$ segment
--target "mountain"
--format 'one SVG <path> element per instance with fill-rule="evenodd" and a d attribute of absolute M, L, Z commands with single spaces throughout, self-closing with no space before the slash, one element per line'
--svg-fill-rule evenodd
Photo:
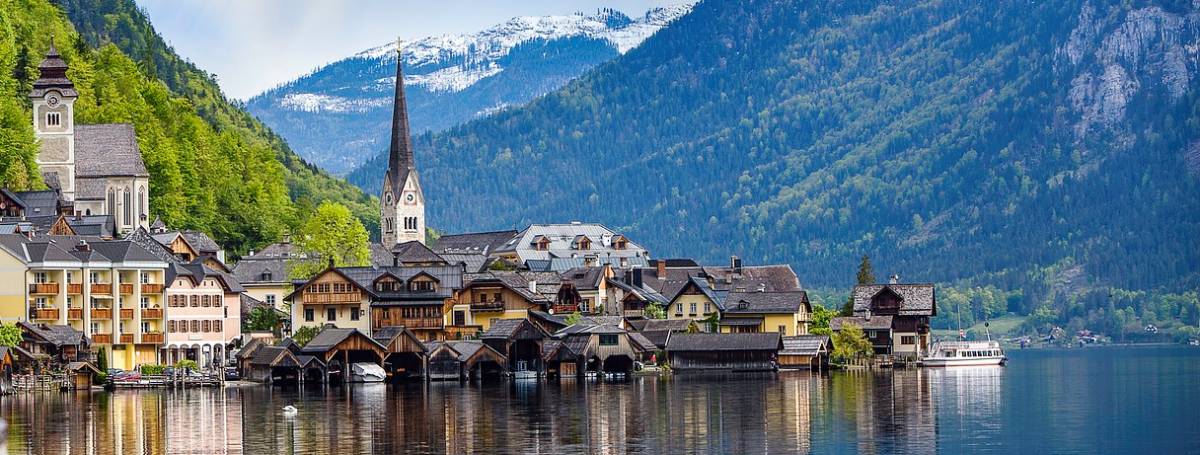
<path fill-rule="evenodd" d="M 235 255 L 274 241 L 299 224 L 324 199 L 346 204 L 370 228 L 378 225 L 378 209 L 371 196 L 299 159 L 283 140 L 222 94 L 213 77 L 174 53 L 131 0 L 0 0 L 0 139 L 0 184 L 21 188 L 40 185 L 27 96 L 41 59 L 53 38 L 70 66 L 69 74 L 80 93 L 75 112 L 81 123 L 129 122 L 136 127 L 138 143 L 151 176 L 151 211 L 174 227 L 205 230 Z"/>
<path fill-rule="evenodd" d="M 415 132 L 441 130 L 508 107 L 522 104 L 563 85 L 593 67 L 626 52 L 691 9 L 690 4 L 651 9 L 636 20 L 609 8 L 590 15 L 518 17 L 478 33 L 436 36 L 401 43 L 411 126 Z M 285 137 L 304 158 L 331 172 L 343 175 L 385 149 L 394 87 L 397 43 L 379 46 L 322 67 L 309 74 L 253 97 L 246 103 L 249 111 Z"/>
<path fill-rule="evenodd" d="M 511 228 L 531 223 L 582 219 L 604 223 L 642 242 L 660 257 L 689 256 L 716 263 L 735 253 L 751 263 L 790 262 L 808 287 L 847 287 L 861 255 L 870 254 L 878 275 L 967 286 L 996 286 L 1008 294 L 996 310 L 1026 312 L 1064 298 L 1056 308 L 1067 312 L 1072 296 L 1103 288 L 1193 293 L 1200 280 L 1200 3 L 1074 0 L 1057 2 L 814 2 L 755 0 L 739 2 L 704 2 L 638 47 L 530 104 L 414 140 L 432 223 L 449 232 Z M 372 160 L 350 178 L 372 188 L 385 166 Z M 1097 305 L 1114 305 L 1107 291 Z"/>

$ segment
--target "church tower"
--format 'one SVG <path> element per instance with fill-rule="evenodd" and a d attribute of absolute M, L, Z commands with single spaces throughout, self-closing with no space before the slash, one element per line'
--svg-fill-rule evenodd
<path fill-rule="evenodd" d="M 410 137 L 403 82 L 401 46 L 397 43 L 396 83 L 388 165 L 380 197 L 381 209 L 381 242 L 383 246 L 390 249 L 397 244 L 412 241 L 425 242 L 425 203 L 414 161 Z"/>
<path fill-rule="evenodd" d="M 53 186 L 57 182 L 63 199 L 70 201 L 75 200 L 75 127 L 73 117 L 73 105 L 78 96 L 72 82 L 68 79 L 66 74 L 68 67 L 52 43 L 50 49 L 39 66 L 40 76 L 33 84 L 31 94 L 34 131 L 36 138 L 41 142 L 37 162 L 48 184 Z"/>

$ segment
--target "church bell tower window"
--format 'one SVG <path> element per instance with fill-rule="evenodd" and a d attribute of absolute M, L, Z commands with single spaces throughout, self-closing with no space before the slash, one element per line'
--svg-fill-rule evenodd
<path fill-rule="evenodd" d="M 46 122 L 47 126 L 61 126 L 61 114 L 58 112 L 51 112 L 47 113 Z"/>

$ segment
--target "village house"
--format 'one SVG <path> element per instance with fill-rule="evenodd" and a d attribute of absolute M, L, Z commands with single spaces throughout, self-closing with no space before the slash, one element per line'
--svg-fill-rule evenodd
<path fill-rule="evenodd" d="M 438 255 L 451 264 L 463 264 L 467 273 L 479 273 L 487 271 L 495 259 L 491 256 L 492 252 L 512 239 L 519 233 L 514 230 L 457 234 L 446 234 L 436 238 L 430 248 Z"/>
<path fill-rule="evenodd" d="M 719 324 L 721 333 L 738 333 L 777 332 L 784 336 L 806 335 L 811 318 L 812 308 L 805 291 L 789 291 L 757 292 L 736 291 L 728 293 L 724 302 L 724 310 Z"/>
<path fill-rule="evenodd" d="M 0 281 L 16 284 L 3 287 L 7 304 L 0 306 L 0 316 L 6 320 L 65 325 L 81 331 L 91 340 L 93 349 L 103 348 L 107 351 L 110 364 L 113 368 L 131 369 L 138 365 L 159 363 L 159 352 L 165 327 L 164 296 L 167 262 L 131 241 L 106 241 L 95 237 L 0 235 Z"/>
<path fill-rule="evenodd" d="M 823 370 L 827 369 L 831 352 L 834 348 L 830 336 L 816 335 L 800 335 L 798 336 L 786 336 L 782 338 L 783 347 L 779 352 L 777 358 L 778 364 L 781 369 L 800 369 Z"/>
<path fill-rule="evenodd" d="M 607 264 L 619 269 L 645 266 L 649 257 L 648 250 L 600 224 L 572 222 L 564 224 L 537 224 L 531 225 L 493 251 L 492 255 L 510 264 L 533 271 L 561 272 L 578 267 L 595 267 Z"/>
<path fill-rule="evenodd" d="M 319 259 L 308 257 L 296 249 L 289 236 L 285 236 L 282 241 L 270 245 L 257 252 L 252 251 L 233 265 L 231 272 L 235 278 L 245 289 L 246 294 L 279 310 L 287 312 L 283 298 L 292 293 L 294 289 L 290 276 L 291 267 L 297 262 L 318 261 Z"/>
<path fill-rule="evenodd" d="M 782 338 L 779 333 L 731 333 L 727 334 L 709 333 L 676 333 L 670 337 L 666 349 L 672 369 L 680 371 L 693 370 L 762 371 L 776 370 L 776 356 L 783 347 Z"/>
<path fill-rule="evenodd" d="M 195 361 L 201 368 L 222 367 L 228 360 L 227 348 L 241 337 L 241 293 L 244 289 L 228 274 L 211 268 L 199 260 L 188 263 L 172 263 L 167 272 L 168 286 L 166 293 L 167 308 L 166 337 L 162 358 L 165 363 L 173 364 L 184 359 Z"/>
<path fill-rule="evenodd" d="M 720 313 L 725 304 L 725 298 L 729 292 L 713 289 L 712 284 L 698 276 L 691 276 L 673 296 L 665 309 L 667 319 L 683 319 L 697 321 L 720 317 Z M 708 326 L 704 325 L 701 330 L 711 330 Z"/>
<path fill-rule="evenodd" d="M 831 328 L 838 331 L 844 324 L 854 324 L 863 329 L 875 348 L 876 354 L 904 357 L 919 357 L 928 353 L 930 348 L 930 318 L 936 316 L 936 292 L 933 284 L 909 284 L 899 283 L 899 277 L 893 276 L 888 284 L 857 285 L 852 292 L 854 313 L 852 317 L 835 318 L 831 322 Z"/>
<path fill-rule="evenodd" d="M 609 279 L 614 276 L 613 268 L 608 263 L 592 267 L 575 267 L 562 272 L 561 276 L 565 286 L 570 285 L 578 295 L 578 306 L 570 312 L 578 311 L 583 314 L 613 314 L 606 311 L 609 307 Z"/>
<path fill-rule="evenodd" d="M 488 376 L 495 377 L 507 373 L 507 360 L 504 355 L 480 341 L 472 340 L 460 341 L 437 341 L 425 343 L 428 353 L 428 378 L 432 380 L 455 380 Z"/>
<path fill-rule="evenodd" d="M 318 327 L 329 325 L 341 328 L 353 328 L 369 334 L 385 326 L 402 326 L 414 332 L 423 341 L 440 340 L 445 338 L 444 312 L 448 302 L 462 286 L 463 274 L 460 266 L 433 266 L 429 267 L 353 267 L 329 268 L 297 286 L 293 293 L 284 298 L 291 303 L 292 330 L 307 326 Z"/>
<path fill-rule="evenodd" d="M 43 358 L 56 363 L 65 364 L 72 362 L 92 360 L 90 342 L 83 332 L 68 325 L 46 324 L 35 324 L 23 322 L 17 324 L 22 332 L 22 341 L 18 344 L 22 351 L 35 358 Z"/>
<path fill-rule="evenodd" d="M 32 102 L 34 133 L 40 144 L 37 161 L 47 185 L 56 190 L 61 201 L 60 214 L 89 216 L 104 215 L 111 216 L 118 232 L 129 232 L 139 226 L 148 227 L 150 203 L 149 176 L 142 158 L 132 124 L 75 124 L 74 103 L 79 95 L 67 74 L 68 66 L 53 45 L 39 66 L 40 76 L 33 84 L 29 96 Z"/>
<path fill-rule="evenodd" d="M 562 286 L 562 280 L 557 274 L 541 272 L 492 271 L 478 274 L 469 274 L 465 276 L 463 286 L 457 293 L 450 307 L 447 325 L 465 336 L 471 336 L 477 333 L 487 331 L 494 321 L 509 319 L 527 319 L 531 310 L 548 311 L 555 302 L 557 294 Z"/>
<path fill-rule="evenodd" d="M 509 371 L 514 372 L 532 371 L 540 373 L 543 369 L 541 358 L 542 344 L 551 337 L 546 331 L 528 319 L 504 319 L 493 322 L 489 329 L 480 335 L 480 339 L 486 344 L 505 356 L 508 362 L 506 366 Z"/>

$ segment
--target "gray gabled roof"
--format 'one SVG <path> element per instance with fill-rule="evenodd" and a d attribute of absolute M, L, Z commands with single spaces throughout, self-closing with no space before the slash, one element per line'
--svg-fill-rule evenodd
<path fill-rule="evenodd" d="M 830 337 L 821 335 L 802 335 L 796 336 L 783 337 L 782 341 L 784 348 L 780 351 L 779 355 L 804 355 L 813 356 L 823 352 L 827 353 L 832 350 L 831 341 Z"/>
<path fill-rule="evenodd" d="M 8 193 L 24 207 L 26 217 L 35 216 L 58 215 L 58 203 L 59 197 L 57 192 L 53 190 L 23 191 L 21 192 L 10 192 L 6 189 L 3 190 Z"/>
<path fill-rule="evenodd" d="M 44 341 L 57 347 L 87 344 L 87 339 L 82 331 L 77 330 L 72 327 L 67 325 L 37 324 L 21 322 L 18 323 L 22 330 Z"/>
<path fill-rule="evenodd" d="M 408 242 L 400 243 L 391 248 L 390 251 L 394 258 L 401 264 L 430 263 L 444 264 L 448 263 L 444 259 L 428 248 L 423 243 L 416 241 L 410 241 Z"/>
<path fill-rule="evenodd" d="M 930 316 L 936 314 L 936 301 L 934 284 L 884 284 L 856 285 L 853 291 L 854 309 L 855 314 L 865 314 L 869 309 L 872 298 L 886 289 L 894 292 L 901 297 L 901 306 L 898 315 L 905 316 Z"/>
<path fill-rule="evenodd" d="M 319 333 L 300 350 L 305 354 L 323 354 L 333 348 L 338 344 L 347 339 L 353 336 L 360 335 L 365 339 L 376 345 L 383 350 L 387 348 L 369 335 L 352 328 L 343 328 L 327 327 Z"/>
<path fill-rule="evenodd" d="M 666 350 L 676 352 L 701 351 L 759 351 L 764 350 L 777 351 L 782 347 L 780 333 L 697 333 L 693 334 L 679 333 L 672 334 L 667 344 Z"/>
<path fill-rule="evenodd" d="M 892 326 L 892 316 L 884 316 L 874 315 L 868 318 L 864 317 L 853 316 L 847 317 L 835 317 L 830 320 L 830 329 L 836 331 L 841 330 L 844 325 L 850 324 L 855 325 L 863 329 L 877 330 L 890 329 Z"/>
<path fill-rule="evenodd" d="M 75 152 L 77 177 L 134 176 L 149 177 L 137 143 L 133 125 L 125 123 L 111 124 L 75 125 Z"/>
<path fill-rule="evenodd" d="M 443 235 L 436 239 L 430 247 L 435 252 L 439 254 L 469 254 L 486 256 L 496 249 L 515 237 L 518 232 L 514 230 Z"/>
<path fill-rule="evenodd" d="M 803 307 L 807 310 L 811 310 L 806 291 L 783 291 L 781 292 L 730 292 L 725 300 L 725 313 L 796 313 Z"/>

